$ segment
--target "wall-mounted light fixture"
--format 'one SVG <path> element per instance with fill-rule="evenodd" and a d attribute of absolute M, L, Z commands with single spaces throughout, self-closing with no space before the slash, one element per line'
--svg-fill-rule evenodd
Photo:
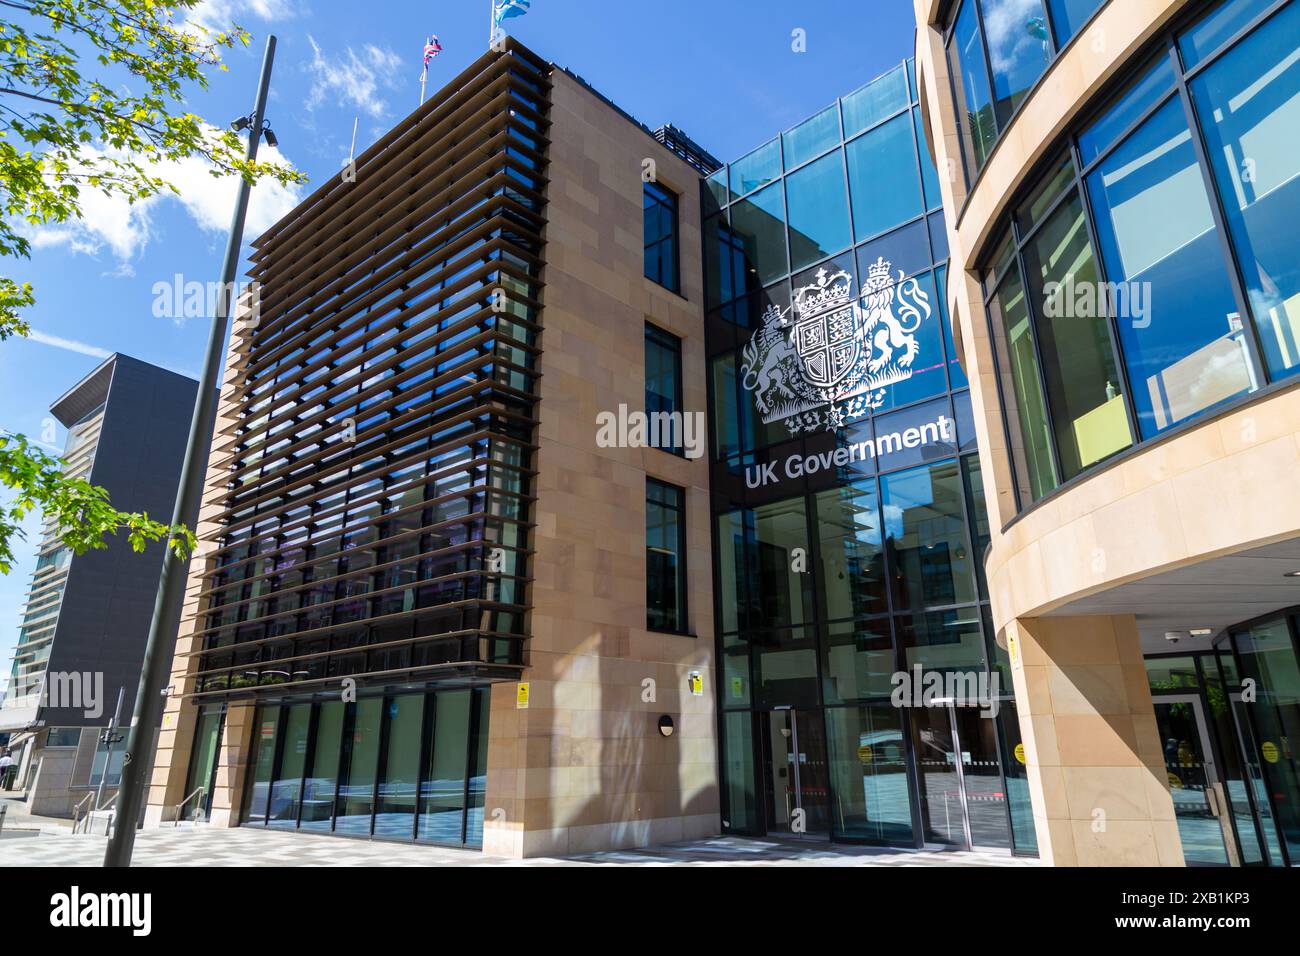
<path fill-rule="evenodd" d="M 667 715 L 662 715 L 658 721 L 658 728 L 661 735 L 666 738 L 672 736 L 674 732 L 674 722 L 671 716 Z"/>

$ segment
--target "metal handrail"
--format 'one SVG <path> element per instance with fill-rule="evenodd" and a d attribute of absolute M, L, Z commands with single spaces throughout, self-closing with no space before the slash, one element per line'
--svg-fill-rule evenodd
<path fill-rule="evenodd" d="M 97 807 L 97 811 L 101 811 L 109 809 L 112 807 L 116 800 L 120 791 L 115 791 L 113 795 L 101 806 Z"/>
<path fill-rule="evenodd" d="M 82 810 L 89 801 L 93 799 L 95 795 L 93 791 L 85 796 L 74 808 L 73 813 L 73 823 L 72 832 L 74 835 L 78 832 L 78 828 L 82 815 Z"/>
<path fill-rule="evenodd" d="M 205 792 L 206 787 L 200 786 L 177 806 L 174 822 L 174 826 L 178 826 L 184 807 L 197 796 Z"/>

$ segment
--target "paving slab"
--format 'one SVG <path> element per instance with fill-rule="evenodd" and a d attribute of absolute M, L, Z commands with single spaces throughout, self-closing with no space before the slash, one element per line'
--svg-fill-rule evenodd
<path fill-rule="evenodd" d="M 133 859 L 136 866 L 253 866 L 264 867 L 325 866 L 711 866 L 745 865 L 768 866 L 1035 866 L 1038 861 L 990 851 L 912 851 L 727 836 L 639 849 L 600 852 L 567 858 L 534 858 L 519 860 L 485 855 L 479 851 L 247 828 L 222 828 L 183 826 L 141 830 L 137 836 Z M 98 835 L 48 831 L 35 838 L 0 842 L 0 867 L 45 866 L 100 866 L 107 838 Z"/>

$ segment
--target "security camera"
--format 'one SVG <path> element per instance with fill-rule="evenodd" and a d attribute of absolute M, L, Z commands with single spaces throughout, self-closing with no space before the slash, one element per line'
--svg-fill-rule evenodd
<path fill-rule="evenodd" d="M 1165 639 L 1172 644 L 1176 644 L 1182 639 L 1189 636 L 1187 631 L 1172 630 L 1165 632 Z"/>

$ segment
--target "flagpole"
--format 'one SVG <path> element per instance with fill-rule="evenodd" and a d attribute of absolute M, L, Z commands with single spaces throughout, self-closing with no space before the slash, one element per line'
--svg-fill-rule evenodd
<path fill-rule="evenodd" d="M 495 16 L 495 4 L 496 0 L 488 0 L 490 29 L 489 36 L 489 42 L 488 46 L 490 50 L 495 42 L 497 30 Z"/>
<path fill-rule="evenodd" d="M 426 95 L 426 89 L 428 70 L 428 65 L 426 60 L 422 73 L 421 82 L 420 106 L 422 106 L 425 101 Z"/>

